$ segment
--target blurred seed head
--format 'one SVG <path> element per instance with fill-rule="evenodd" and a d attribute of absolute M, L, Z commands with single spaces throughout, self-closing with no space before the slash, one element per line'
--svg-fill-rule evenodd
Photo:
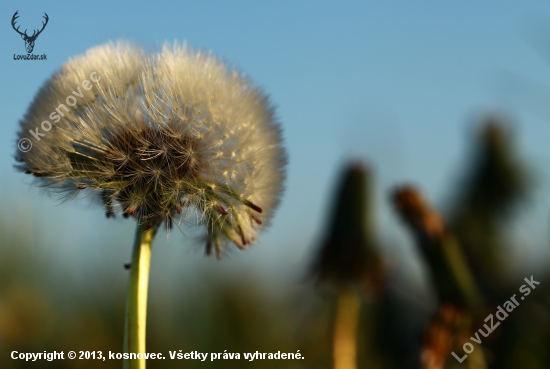
<path fill-rule="evenodd" d="M 461 197 L 457 202 L 457 208 L 461 210 L 466 208 L 483 216 L 495 215 L 499 217 L 507 216 L 518 202 L 526 196 L 532 185 L 530 176 L 524 166 L 520 161 L 513 145 L 513 137 L 508 120 L 498 115 L 490 115 L 485 118 L 474 149 L 474 157 L 472 167 L 465 181 L 461 186 Z"/>
<path fill-rule="evenodd" d="M 450 211 L 450 223 L 464 249 L 473 269 L 484 289 L 494 291 L 504 279 L 509 277 L 508 273 L 499 273 L 501 266 L 506 262 L 505 249 L 509 241 L 503 238 L 502 229 L 515 213 L 519 205 L 524 204 L 533 188 L 534 182 L 530 168 L 523 162 L 514 145 L 514 136 L 509 119 L 502 115 L 494 113 L 483 118 L 481 127 L 479 127 L 472 148 L 473 154 L 463 180 L 458 185 Z"/>
<path fill-rule="evenodd" d="M 365 287 L 372 287 L 379 288 L 382 281 L 382 261 L 376 250 L 377 245 L 372 216 L 374 206 L 370 198 L 371 174 L 361 163 L 353 163 L 344 168 L 332 209 L 326 235 L 317 254 L 312 267 L 312 274 L 320 281 L 329 285 L 338 286 L 353 284 Z"/>
<path fill-rule="evenodd" d="M 258 229 L 266 226 L 279 202 L 283 186 L 286 155 L 281 143 L 280 127 L 268 98 L 242 75 L 211 55 L 191 50 L 184 45 L 165 46 L 158 55 L 149 54 L 130 44 L 119 42 L 96 47 L 68 61 L 41 88 L 21 122 L 20 137 L 28 136 L 28 132 L 39 127 L 62 102 L 94 72 L 101 78 L 90 91 L 81 88 L 83 96 L 41 140 L 34 143 L 32 150 L 17 153 L 18 169 L 35 176 L 39 182 L 64 199 L 72 198 L 82 191 L 99 193 L 108 217 L 119 213 L 155 227 L 164 222 L 170 227 L 176 222 L 193 220 L 206 226 L 207 251 L 215 250 L 217 255 L 229 239 L 242 249 L 256 238 Z"/>

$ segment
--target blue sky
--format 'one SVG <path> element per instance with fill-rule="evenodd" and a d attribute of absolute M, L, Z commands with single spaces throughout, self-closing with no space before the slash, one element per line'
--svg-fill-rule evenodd
<path fill-rule="evenodd" d="M 438 202 L 445 199 L 461 168 L 478 114 L 500 108 L 517 118 L 515 131 L 521 152 L 542 174 L 541 188 L 548 189 L 550 114 L 544 110 L 544 87 L 536 97 L 517 87 L 517 81 L 532 80 L 542 86 L 550 86 L 550 66 L 543 56 L 550 48 L 550 3 L 546 1 L 376 1 L 288 1 L 266 2 L 240 1 L 191 1 L 120 2 L 99 0 L 92 2 L 3 1 L 0 7 L 0 84 L 3 129 L 0 135 L 0 199 L 6 220 L 15 232 L 24 228 L 40 253 L 59 261 L 70 260 L 75 269 L 104 262 L 106 254 L 116 268 L 129 257 L 134 225 L 127 221 L 107 222 L 100 209 L 85 200 L 59 205 L 28 184 L 32 181 L 12 169 L 18 123 L 39 87 L 67 59 L 108 40 L 129 39 L 148 49 L 158 49 L 163 43 L 179 40 L 214 53 L 249 76 L 269 94 L 277 109 L 289 155 L 287 190 L 272 227 L 249 253 L 232 253 L 221 268 L 235 270 L 251 265 L 275 271 L 299 266 L 307 259 L 323 226 L 340 165 L 348 158 L 361 157 L 375 170 L 377 183 L 377 205 L 381 212 L 380 222 L 385 234 L 403 237 L 386 201 L 388 189 L 404 181 L 416 183 Z M 173 234 L 168 242 L 159 240 L 157 269 L 215 265 L 190 246 L 182 247 L 183 235 Z M 47 54 L 47 61 L 15 61 L 12 54 L 25 54 L 24 43 L 10 26 L 11 15 L 18 9 L 22 29 L 39 27 L 44 12 L 49 13 L 49 23 L 36 42 L 34 54 Z M 548 225 L 549 198 L 542 189 L 536 201 L 539 225 Z M 531 234 L 533 222 L 521 228 L 519 234 Z M 547 231 L 537 226 L 539 234 L 547 236 Z"/>

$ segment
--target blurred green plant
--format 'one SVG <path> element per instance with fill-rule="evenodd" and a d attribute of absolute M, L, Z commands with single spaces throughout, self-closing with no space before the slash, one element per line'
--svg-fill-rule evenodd
<path fill-rule="evenodd" d="M 528 168 L 520 159 L 514 145 L 510 122 L 501 115 L 491 114 L 484 119 L 472 148 L 473 155 L 459 186 L 455 191 L 449 213 L 450 224 L 461 243 L 472 267 L 473 271 L 482 287 L 487 289 L 487 293 L 495 292 L 498 287 L 507 282 L 508 276 L 505 266 L 506 245 L 503 232 L 518 210 L 518 206 L 527 199 L 533 188 L 533 178 Z"/>
<path fill-rule="evenodd" d="M 336 291 L 337 297 L 333 328 L 333 357 L 334 369 L 357 369 L 358 330 L 361 306 L 361 292 L 382 290 L 383 281 L 383 265 L 377 249 L 378 246 L 373 224 L 374 208 L 370 194 L 372 185 L 371 173 L 360 163 L 352 163 L 344 169 L 330 215 L 328 230 L 312 266 L 312 273 L 318 282 Z"/>

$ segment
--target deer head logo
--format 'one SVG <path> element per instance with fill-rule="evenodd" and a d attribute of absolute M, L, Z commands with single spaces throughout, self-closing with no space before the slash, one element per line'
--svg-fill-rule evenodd
<path fill-rule="evenodd" d="M 43 23 L 42 29 L 38 30 L 34 30 L 33 34 L 31 36 L 27 35 L 27 29 L 23 33 L 19 31 L 19 25 L 16 29 L 16 20 L 19 16 L 17 10 L 12 18 L 12 23 L 11 21 L 12 26 L 16 32 L 20 34 L 22 38 L 25 42 L 25 47 L 28 54 L 32 53 L 35 43 L 37 36 L 43 31 L 47 24 L 49 19 L 48 14 L 47 16 L 46 12 L 44 16 L 45 20 Z"/>

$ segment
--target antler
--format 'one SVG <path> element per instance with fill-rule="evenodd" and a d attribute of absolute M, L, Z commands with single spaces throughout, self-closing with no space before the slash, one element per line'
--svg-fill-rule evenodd
<path fill-rule="evenodd" d="M 41 30 L 37 32 L 37 30 L 34 30 L 33 35 L 29 37 L 31 38 L 35 38 L 43 31 L 46 26 L 48 22 L 49 18 L 47 14 L 46 12 L 44 17 L 43 15 L 43 18 L 45 18 L 45 22 L 43 22 L 43 26 Z"/>
<path fill-rule="evenodd" d="M 12 26 L 16 32 L 18 32 L 21 36 L 25 36 L 29 37 L 26 35 L 26 31 L 25 29 L 25 33 L 20 32 L 19 29 L 19 25 L 16 29 L 15 22 L 16 24 L 16 20 L 19 16 L 18 15 L 18 11 L 16 11 L 13 16 L 12 19 L 12 23 L 11 21 Z"/>

